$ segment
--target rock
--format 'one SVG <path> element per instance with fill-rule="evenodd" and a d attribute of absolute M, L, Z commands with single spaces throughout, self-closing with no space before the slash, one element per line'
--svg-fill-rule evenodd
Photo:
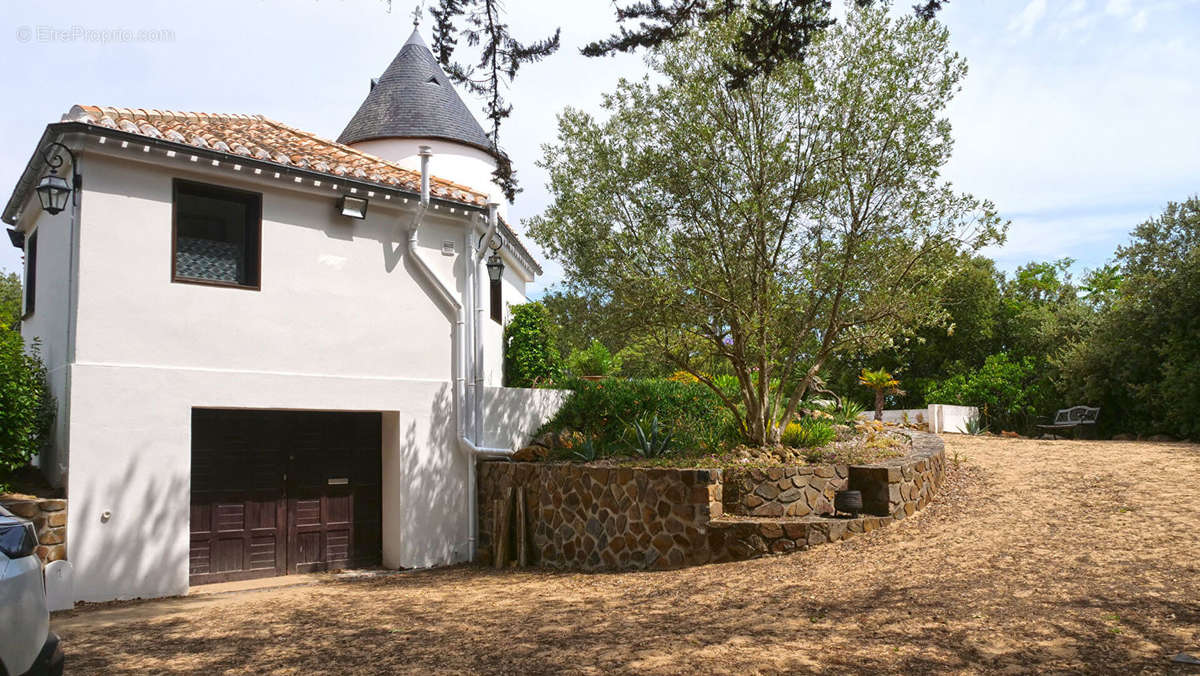
<path fill-rule="evenodd" d="M 1120 441 L 1136 441 L 1137 439 L 1136 435 L 1128 433 L 1120 433 L 1113 436 L 1111 440 Z"/>
<path fill-rule="evenodd" d="M 828 538 L 830 542 L 838 541 L 844 539 L 847 529 L 847 523 L 844 521 L 833 521 L 828 524 Z"/>
<path fill-rule="evenodd" d="M 512 461 L 523 462 L 529 462 L 544 459 L 549 454 L 549 449 L 540 445 L 531 445 L 522 448 L 514 453 L 512 457 Z"/>
<path fill-rule="evenodd" d="M 784 506 L 775 502 L 771 502 L 762 505 L 752 511 L 752 516 L 769 517 L 779 517 L 784 515 Z"/>
<path fill-rule="evenodd" d="M 788 538 L 795 540 L 806 540 L 807 536 L 808 524 L 803 522 L 792 522 L 783 524 L 783 528 Z"/>
<path fill-rule="evenodd" d="M 756 494 L 767 500 L 774 500 L 780 493 L 778 487 L 773 484 L 765 483 L 758 486 L 755 491 Z"/>
<path fill-rule="evenodd" d="M 47 563 L 65 559 L 66 550 L 64 545 L 51 545 L 53 546 L 39 545 L 35 551 L 37 556 Z"/>
<path fill-rule="evenodd" d="M 37 501 L 29 500 L 5 503 L 4 506 L 13 514 L 21 518 L 31 519 L 37 516 L 41 510 L 39 509 Z"/>
<path fill-rule="evenodd" d="M 63 544 L 64 540 L 60 529 L 45 528 L 37 533 L 38 543 L 44 545 L 54 545 Z"/>
<path fill-rule="evenodd" d="M 803 495 L 803 491 L 801 489 L 793 487 L 779 494 L 777 498 L 780 502 L 790 503 L 800 499 Z"/>
<path fill-rule="evenodd" d="M 1148 436 L 1146 440 L 1152 442 L 1173 442 L 1177 440 L 1169 435 L 1163 434 L 1155 434 L 1155 435 Z"/>
<path fill-rule="evenodd" d="M 51 512 L 60 511 L 66 509 L 67 501 L 62 499 L 48 499 L 40 501 L 40 510 L 47 512 Z"/>
<path fill-rule="evenodd" d="M 782 539 L 774 542 L 771 546 L 772 553 L 780 554 L 789 552 L 794 550 L 796 547 L 795 543 L 789 540 Z"/>
<path fill-rule="evenodd" d="M 771 539 L 779 538 L 783 536 L 783 529 L 780 524 L 768 522 L 759 525 L 759 532 L 764 538 Z"/>
<path fill-rule="evenodd" d="M 1003 430 L 1000 435 L 1005 438 L 1013 438 L 1018 439 L 1023 438 L 1019 433 L 1012 431 Z"/>

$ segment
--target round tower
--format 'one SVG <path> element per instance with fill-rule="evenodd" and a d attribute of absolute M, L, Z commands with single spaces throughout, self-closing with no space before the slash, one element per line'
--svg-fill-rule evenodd
<path fill-rule="evenodd" d="M 372 81 L 369 93 L 337 141 L 415 171 L 420 171 L 420 146 L 430 146 L 434 155 L 430 170 L 436 176 L 488 194 L 491 201 L 504 205 L 503 195 L 491 176 L 498 165 L 491 151 L 491 142 L 481 126 L 464 103 L 416 29 L 379 79 Z"/>

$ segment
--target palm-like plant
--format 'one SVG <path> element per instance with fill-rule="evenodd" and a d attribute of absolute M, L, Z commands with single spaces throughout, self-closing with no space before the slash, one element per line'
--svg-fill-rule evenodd
<path fill-rule="evenodd" d="M 898 395 L 903 395 L 904 391 L 899 388 L 899 382 L 890 373 L 883 369 L 872 371 L 864 367 L 859 377 L 859 383 L 875 391 L 875 413 L 874 420 L 881 421 L 884 404 L 885 396 L 889 394 Z"/>

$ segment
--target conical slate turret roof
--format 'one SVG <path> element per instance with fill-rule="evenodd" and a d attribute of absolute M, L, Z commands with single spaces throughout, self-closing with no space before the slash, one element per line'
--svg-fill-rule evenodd
<path fill-rule="evenodd" d="M 337 140 L 344 144 L 383 138 L 434 138 L 462 143 L 490 152 L 491 144 L 483 129 L 466 106 L 418 32 L 416 29 L 367 96 L 354 116 Z"/>

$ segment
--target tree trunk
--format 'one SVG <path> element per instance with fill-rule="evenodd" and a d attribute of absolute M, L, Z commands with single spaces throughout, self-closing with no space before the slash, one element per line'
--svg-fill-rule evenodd
<path fill-rule="evenodd" d="M 875 414 L 874 419 L 877 421 L 883 421 L 883 412 L 885 396 L 883 390 L 877 390 L 875 398 Z"/>

